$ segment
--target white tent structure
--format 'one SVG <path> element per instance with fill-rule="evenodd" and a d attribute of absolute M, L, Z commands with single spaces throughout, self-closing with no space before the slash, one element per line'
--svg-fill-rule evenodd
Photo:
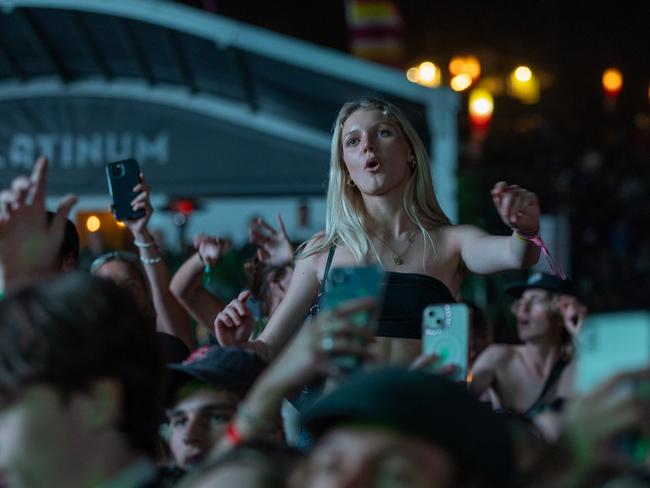
<path fill-rule="evenodd" d="M 6 185 L 12 176 L 27 171 L 36 155 L 44 153 L 51 157 L 50 193 L 105 193 L 104 163 L 113 160 L 136 156 L 144 168 L 149 181 L 156 189 L 169 195 L 217 197 L 323 196 L 326 185 L 331 125 L 342 103 L 358 96 L 379 96 L 400 105 L 429 146 L 436 191 L 443 208 L 453 221 L 457 220 L 456 175 L 458 97 L 446 88 L 428 89 L 408 82 L 401 72 L 239 22 L 166 1 L 126 0 L 0 0 L 0 185 Z"/>

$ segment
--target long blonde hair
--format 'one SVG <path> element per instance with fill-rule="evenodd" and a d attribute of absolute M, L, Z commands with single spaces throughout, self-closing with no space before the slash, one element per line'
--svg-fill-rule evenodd
<path fill-rule="evenodd" d="M 366 228 L 367 215 L 361 194 L 356 186 L 347 185 L 347 171 L 342 153 L 341 136 L 342 128 L 348 117 L 358 110 L 378 110 L 398 124 L 409 143 L 415 159 L 415 166 L 408 179 L 402 197 L 403 208 L 409 219 L 418 227 L 425 239 L 425 255 L 427 241 L 434 246 L 428 229 L 451 223 L 440 207 L 434 192 L 427 151 L 421 139 L 409 121 L 396 106 L 377 98 L 362 98 L 344 104 L 339 113 L 333 128 L 331 150 L 329 180 L 327 196 L 326 227 L 324 235 L 307 242 L 300 249 L 299 257 L 306 257 L 327 251 L 332 244 L 345 245 L 351 252 L 358 264 L 369 262 L 370 250 L 373 246 Z"/>

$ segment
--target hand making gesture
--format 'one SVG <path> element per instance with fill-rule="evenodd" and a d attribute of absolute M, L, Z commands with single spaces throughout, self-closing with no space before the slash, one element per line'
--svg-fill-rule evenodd
<path fill-rule="evenodd" d="M 215 266 L 221 257 L 230 250 L 231 246 L 230 242 L 227 240 L 201 233 L 193 241 L 194 246 L 197 251 L 202 262 L 206 265 L 211 267 Z"/>
<path fill-rule="evenodd" d="M 524 236 L 535 236 L 539 233 L 540 223 L 540 210 L 538 198 L 535 194 L 517 185 L 510 185 L 504 181 L 500 181 L 494 185 L 491 191 L 492 199 L 503 222 L 514 231 Z"/>
<path fill-rule="evenodd" d="M 71 209 L 76 202 L 76 197 L 69 195 L 60 200 L 54 219 L 50 226 L 47 222 L 45 203 L 47 178 L 48 160 L 43 156 L 36 161 L 31 177 L 21 176 L 14 179 L 10 189 L 5 189 L 0 192 L 0 269 L 7 285 L 9 280 L 38 276 L 51 271 L 63 237 L 65 221 Z"/>
<path fill-rule="evenodd" d="M 281 217 L 278 213 L 276 218 L 278 226 L 278 231 L 260 218 L 254 220 L 249 229 L 249 235 L 250 241 L 258 245 L 258 259 L 264 263 L 276 266 L 281 266 L 293 260 L 294 250 Z"/>

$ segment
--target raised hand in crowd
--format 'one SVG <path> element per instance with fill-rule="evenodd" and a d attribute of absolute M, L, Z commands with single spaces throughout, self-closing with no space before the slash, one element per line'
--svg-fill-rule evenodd
<path fill-rule="evenodd" d="M 650 458 L 643 459 L 634 459 L 636 452 L 626 451 L 627 446 L 632 448 L 632 443 L 616 442 L 623 435 L 635 437 L 641 442 L 641 438 L 650 439 L 650 369 L 643 369 L 619 374 L 611 378 L 593 391 L 577 399 L 568 409 L 565 435 L 565 439 L 573 449 L 578 474 L 586 475 L 591 472 L 613 469 L 621 470 L 632 469 L 640 464 L 644 464 L 646 470 L 650 473 Z"/>
<path fill-rule="evenodd" d="M 295 250 L 289 238 L 280 214 L 276 216 L 278 228 L 276 229 L 260 218 L 255 219 L 251 224 L 249 230 L 249 235 L 250 241 L 258 245 L 257 257 L 263 263 L 275 266 L 281 266 L 293 260 Z"/>
<path fill-rule="evenodd" d="M 143 210 L 145 214 L 141 217 L 136 219 L 128 220 L 124 222 L 131 232 L 136 240 L 137 242 L 141 237 L 143 241 L 151 238 L 151 234 L 149 232 L 148 225 L 153 212 L 153 208 L 150 201 L 151 188 L 145 183 L 143 173 L 140 173 L 140 182 L 133 189 L 133 193 L 138 195 L 131 201 L 131 206 L 134 211 Z"/>
<path fill-rule="evenodd" d="M 587 314 L 587 307 L 580 302 L 577 297 L 570 295 L 560 295 L 558 306 L 561 314 L 563 318 L 565 327 L 574 338 L 578 337 Z"/>
<path fill-rule="evenodd" d="M 563 436 L 539 455 L 539 462 L 535 464 L 531 479 L 536 481 L 529 485 L 536 488 L 562 486 L 572 487 L 593 486 L 605 486 L 605 482 L 625 477 L 633 473 L 645 473 L 646 479 L 650 474 L 650 458 L 648 454 L 647 441 L 650 437 L 650 421 L 648 417 L 650 410 L 650 368 L 617 374 L 592 391 L 574 400 L 568 407 Z M 636 449 L 635 444 L 646 442 L 646 448 Z M 632 484 L 628 486 L 643 486 Z"/>
<path fill-rule="evenodd" d="M 141 261 L 148 281 L 156 317 L 157 329 L 162 332 L 176 336 L 191 350 L 195 347 L 195 342 L 188 316 L 170 291 L 171 274 L 151 233 L 148 226 L 153 210 L 150 200 L 151 190 L 144 180 L 144 175 L 140 172 L 140 182 L 133 189 L 135 196 L 131 203 L 133 211 L 144 210 L 144 215 L 140 218 L 124 221 L 133 236 L 135 245 L 138 249 Z"/>
<path fill-rule="evenodd" d="M 204 287 L 203 278 L 206 268 L 214 268 L 224 254 L 230 250 L 230 244 L 225 240 L 218 237 L 201 233 L 195 237 L 193 242 L 196 252 L 180 266 L 172 278 L 170 285 L 170 290 L 190 316 L 207 331 L 213 333 L 214 319 L 224 308 L 224 303 Z"/>
<path fill-rule="evenodd" d="M 454 364 L 438 365 L 441 359 L 439 355 L 435 354 L 427 354 L 423 353 L 411 362 L 408 369 L 412 371 L 422 371 L 429 372 L 451 379 L 458 371 L 458 366 Z"/>
<path fill-rule="evenodd" d="M 207 266 L 212 267 L 216 265 L 223 255 L 231 250 L 231 243 L 227 240 L 201 233 L 195 237 L 193 244 L 198 254 L 201 261 Z"/>
<path fill-rule="evenodd" d="M 223 347 L 231 346 L 240 347 L 247 343 L 250 337 L 253 326 L 253 314 L 251 310 L 247 305 L 247 301 L 251 295 L 251 290 L 244 290 L 224 308 L 219 312 L 214 320 L 214 332 L 220 345 Z"/>
<path fill-rule="evenodd" d="M 279 419 L 282 400 L 298 392 L 306 385 L 318 378 L 326 378 L 330 380 L 326 386 L 324 392 L 336 384 L 343 378 L 351 358 L 357 358 L 357 367 L 363 367 L 364 363 L 372 360 L 368 347 L 374 336 L 373 330 L 355 324 L 353 317 L 356 313 L 372 309 L 376 305 L 371 299 L 363 298 L 348 301 L 331 310 L 322 312 L 308 326 L 303 327 L 254 385 L 245 399 L 233 425 L 243 440 L 267 435 L 275 431 Z M 229 447 L 225 442 L 222 448 Z M 257 420 L 251 423 L 251 417 Z"/>
<path fill-rule="evenodd" d="M 47 181 L 48 159 L 41 156 L 36 162 L 30 177 L 20 176 L 14 179 L 10 188 L 4 189 L 0 192 L 0 291 L 41 278 L 55 271 L 54 265 L 64 233 L 66 219 L 77 200 L 75 196 L 68 195 L 61 199 L 51 225 L 47 221 L 45 202 Z"/>
<path fill-rule="evenodd" d="M 491 191 L 492 198 L 495 206 L 503 222 L 514 231 L 526 236 L 537 235 L 540 227 L 540 208 L 537 196 L 533 193 L 517 185 L 511 185 L 504 181 L 500 181 L 494 185 Z"/>

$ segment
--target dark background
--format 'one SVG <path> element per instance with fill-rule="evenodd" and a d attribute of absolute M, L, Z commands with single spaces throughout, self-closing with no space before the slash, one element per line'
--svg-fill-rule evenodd
<path fill-rule="evenodd" d="M 472 53 L 480 58 L 483 74 L 505 77 L 516 65 L 526 64 L 549 80 L 537 105 L 526 105 L 505 96 L 495 97 L 495 112 L 488 135 L 477 152 L 470 142 L 465 93 L 459 118 L 461 221 L 480 225 L 492 232 L 505 232 L 489 199 L 489 188 L 501 178 L 516 182 L 539 194 L 544 212 L 564 216 L 571 222 L 571 274 L 584 301 L 595 311 L 647 307 L 650 264 L 650 185 L 650 119 L 648 93 L 650 78 L 650 2 L 569 2 L 556 0 L 515 2 L 456 1 L 450 2 L 413 0 L 396 2 L 404 20 L 405 53 L 402 62 L 402 69 L 428 59 L 445 68 L 452 54 Z M 216 13 L 341 51 L 348 51 L 348 37 L 343 0 L 316 3 L 278 0 L 271 2 L 215 1 Z M 622 70 L 625 86 L 615 102 L 606 107 L 601 84 L 602 71 L 611 65 Z M 483 280 L 492 303 L 503 302 L 502 283 L 517 276 L 512 273 Z M 197 0 L 181 2 L 202 8 L 206 3 Z"/>

